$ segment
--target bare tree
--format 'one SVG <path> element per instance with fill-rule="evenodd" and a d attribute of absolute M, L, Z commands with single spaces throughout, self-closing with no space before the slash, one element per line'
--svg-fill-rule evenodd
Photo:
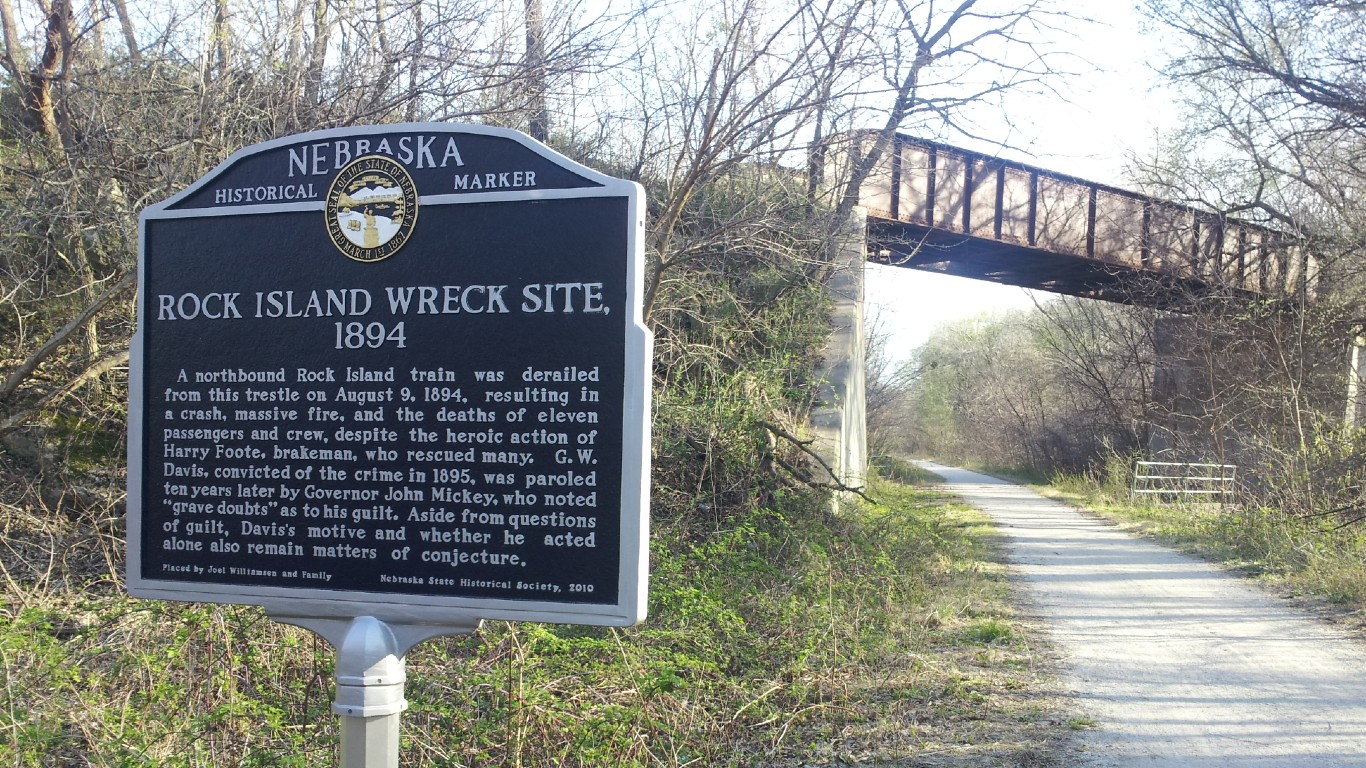
<path fill-rule="evenodd" d="M 913 361 L 894 358 L 890 353 L 888 343 L 891 333 L 886 324 L 885 316 L 875 312 L 865 322 L 865 395 L 869 454 L 884 455 L 903 449 L 912 423 L 910 398 L 920 369 Z"/>
<path fill-rule="evenodd" d="M 1366 242 L 1366 209 L 1360 203 L 1366 179 L 1366 78 L 1361 51 L 1366 39 L 1366 7 L 1346 0 L 1150 0 L 1146 5 L 1151 18 L 1168 32 L 1173 51 L 1165 70 L 1188 101 L 1187 126 L 1161 154 L 1143 166 L 1144 181 L 1157 192 L 1201 201 L 1211 209 L 1258 217 L 1298 236 L 1319 261 L 1318 290 L 1299 304 L 1206 303 L 1193 306 L 1189 350 L 1200 350 L 1192 370 L 1206 372 L 1199 411 L 1213 433 L 1232 435 L 1251 471 L 1244 475 L 1280 508 L 1310 514 L 1362 508 L 1352 462 L 1360 459 L 1358 434 L 1341 426 L 1347 347 L 1366 322 L 1362 247 Z"/>
<path fill-rule="evenodd" d="M 541 0 L 525 0 L 526 47 L 525 60 L 529 118 L 528 123 L 528 134 L 542 142 L 548 140 L 550 117 L 546 91 L 547 87 L 545 65 L 545 26 Z"/>
<path fill-rule="evenodd" d="M 424 0 L 377 0 L 368 3 L 303 0 L 270 4 L 199 0 L 171 3 L 113 0 L 124 42 L 115 48 L 104 44 L 99 31 L 107 12 L 99 5 L 57 0 L 0 0 L 0 74 L 13 97 L 0 105 L 7 140 L 0 152 L 0 327 L 0 432 L 41 423 L 40 415 L 72 394 L 61 382 L 105 380 L 105 376 L 82 378 L 87 370 L 110 370 L 109 361 L 126 353 L 138 210 L 183 187 L 239 147 L 305 129 L 401 119 L 483 119 L 526 126 L 526 101 L 507 97 L 525 84 L 520 16 L 524 5 L 513 0 L 452 0 L 440 3 L 440 13 L 423 13 Z M 570 4 L 559 4 L 545 13 L 546 45 L 543 67 L 547 83 L 593 70 L 592 58 L 622 21 L 611 16 L 586 14 Z"/>
<path fill-rule="evenodd" d="M 1047 45 L 1056 35 L 1056 26 L 1072 16 L 1049 0 L 1033 0 L 1023 3 L 999 3 L 988 0 L 963 0 L 947 4 L 928 1 L 901 0 L 870 6 L 863 24 L 870 45 L 857 51 L 843 75 L 855 78 L 842 114 L 827 112 L 829 124 L 847 129 L 875 126 L 871 134 L 846 149 L 850 158 L 843 175 L 831 187 L 834 194 L 832 204 L 834 220 L 843 220 L 857 203 L 860 187 L 888 151 L 896 132 L 914 128 L 938 135 L 951 132 L 969 136 L 979 135 L 970 118 L 976 108 L 1001 108 L 1003 96 L 1052 87 L 1052 81 L 1063 74 L 1056 62 L 1062 55 Z M 816 168 L 812 175 L 825 175 L 824 169 Z"/>
<path fill-rule="evenodd" d="M 1360 51 L 1366 42 L 1366 14 L 1360 3 L 1343 0 L 1152 0 L 1146 4 L 1151 17 L 1170 31 L 1175 50 L 1165 72 L 1183 88 L 1187 104 L 1187 127 L 1155 162 L 1145 164 L 1144 182 L 1159 195 L 1197 201 L 1213 210 L 1263 219 L 1281 229 L 1311 237 L 1326 275 L 1325 285 L 1358 286 L 1357 254 L 1366 236 L 1366 218 L 1360 205 L 1366 149 L 1366 84 Z"/>
<path fill-rule="evenodd" d="M 1087 422 L 1096 436 L 1094 444 L 1104 444 L 1123 453 L 1148 446 L 1152 399 L 1153 343 L 1154 310 L 1063 296 L 1053 301 L 1036 304 L 1034 336 L 1052 366 L 1070 400 L 1085 412 Z"/>
<path fill-rule="evenodd" d="M 914 449 L 956 460 L 969 459 L 1046 471 L 1083 469 L 1101 464 L 1111 455 L 1128 456 L 1146 448 L 1151 415 L 1153 312 L 1140 308 L 1069 298 L 1039 304 L 1031 311 L 958 322 L 939 329 L 915 355 L 916 375 L 911 391 Z"/>

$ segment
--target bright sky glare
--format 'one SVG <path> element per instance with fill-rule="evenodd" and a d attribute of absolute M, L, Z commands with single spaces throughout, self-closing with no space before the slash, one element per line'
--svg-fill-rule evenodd
<path fill-rule="evenodd" d="M 1155 44 L 1140 33 L 1140 18 L 1127 0 L 1073 1 L 1078 12 L 1095 20 L 1095 24 L 1076 22 L 1065 48 L 1090 64 L 1074 63 L 1070 68 L 1083 70 L 1083 74 L 1068 78 L 1059 97 L 1035 98 L 1024 104 L 1017 100 L 1008 125 L 1004 120 L 997 131 L 982 125 L 983 134 L 1000 137 L 1019 152 L 960 142 L 965 148 L 999 154 L 1050 170 L 1129 189 L 1124 171 L 1128 156 L 1152 154 L 1161 129 L 1176 124 L 1177 112 L 1170 100 L 1154 92 L 1158 80 L 1151 70 Z M 903 359 L 926 340 L 935 326 L 954 320 L 1033 306 L 1034 300 L 1025 289 L 907 269 L 870 265 L 866 283 L 868 317 L 878 314 L 890 335 L 889 352 L 893 358 Z M 1052 294 L 1039 294 L 1042 301 Z"/>

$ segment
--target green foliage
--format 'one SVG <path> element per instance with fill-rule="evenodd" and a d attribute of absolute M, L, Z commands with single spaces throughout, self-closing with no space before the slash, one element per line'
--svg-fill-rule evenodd
<path fill-rule="evenodd" d="M 1324 418 L 1316 420 L 1305 439 L 1289 446 L 1276 444 L 1267 436 L 1254 442 L 1250 452 L 1265 464 L 1260 470 L 1257 485 L 1244 490 L 1258 503 L 1269 505 L 1289 514 L 1317 521 L 1320 525 L 1332 528 L 1353 526 L 1366 520 L 1366 471 L 1366 428 L 1347 429 Z"/>
<path fill-rule="evenodd" d="M 774 428 L 792 435 L 801 432 L 812 395 L 812 372 L 828 332 L 826 291 L 810 271 L 818 252 L 817 232 L 810 227 L 802 198 L 787 172 L 747 168 L 705 187 L 685 221 L 687 259 L 680 260 L 660 290 L 655 313 L 654 512 L 663 525 L 689 525 L 701 532 L 776 501 L 779 493 L 796 488 L 786 467 L 799 463 L 795 446 L 778 438 Z"/>
<path fill-rule="evenodd" d="M 933 492 L 883 484 L 875 489 L 887 506 L 848 506 L 836 517 L 820 496 L 779 491 L 772 506 L 756 506 L 702 530 L 676 523 L 660 529 L 654 541 L 650 619 L 626 630 L 519 623 L 489 623 L 472 635 L 428 641 L 409 654 L 403 753 L 405 765 L 728 766 L 809 764 L 838 744 L 878 760 L 908 759 L 943 744 L 980 756 L 1044 749 L 1056 735 L 1047 703 L 1039 700 L 1029 640 L 1009 615 L 1007 584 L 986 543 L 987 530 L 980 516 L 947 504 Z M 0 761 L 7 765 L 305 766 L 336 762 L 336 718 L 330 712 L 332 651 L 311 633 L 272 622 L 256 608 L 135 601 L 107 588 L 81 592 L 45 589 L 11 564 L 8 598 L 0 615 Z M 88 546 L 96 531 L 74 522 L 43 529 L 71 552 Z M 888 738 L 885 729 L 919 721 L 916 738 Z M 42 523 L 8 511 L 7 529 Z"/>
<path fill-rule="evenodd" d="M 0 741 L 0 757 L 14 765 L 197 765 L 212 761 L 241 765 L 312 765 L 331 749 L 312 735 L 314 731 L 336 731 L 329 712 L 328 649 L 296 631 L 273 624 L 254 609 L 162 605 L 111 597 L 68 604 L 49 601 L 45 609 L 30 608 L 0 615 L 0 648 L 7 691 L 2 725 L 18 734 L 9 755 Z"/>
<path fill-rule="evenodd" d="M 890 456 L 875 456 L 870 458 L 870 465 L 877 473 L 881 477 L 894 482 L 907 485 L 923 485 L 943 482 L 940 477 L 906 460 Z"/>
<path fill-rule="evenodd" d="M 967 642 L 987 645 L 1010 640 L 1013 636 L 1013 631 L 1009 623 L 998 618 L 988 618 L 975 621 L 963 630 L 961 637 Z"/>

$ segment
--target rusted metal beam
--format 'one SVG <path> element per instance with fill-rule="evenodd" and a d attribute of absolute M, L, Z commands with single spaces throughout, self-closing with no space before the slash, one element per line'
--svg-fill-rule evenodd
<path fill-rule="evenodd" d="M 1217 287 L 1253 293 L 1313 292 L 1313 255 L 1300 251 L 1279 233 L 1261 226 L 1020 163 L 898 134 L 881 173 L 871 174 L 865 193 L 872 223 L 886 214 L 904 230 L 894 231 L 878 226 L 878 237 L 894 241 L 933 243 L 934 258 L 925 258 L 902 247 L 897 262 L 916 268 L 962 262 L 965 273 L 993 247 L 1004 262 L 1057 271 L 1055 277 L 1025 275 L 1018 270 L 996 268 L 982 278 L 1086 295 L 1115 295 L 1112 278 L 1133 272 L 1130 280 L 1189 280 L 1207 290 Z M 1256 278 L 1249 273 L 1255 259 Z"/>
<path fill-rule="evenodd" d="M 1096 259 L 1096 224 L 1098 193 L 1097 185 L 1091 184 L 1088 190 L 1087 229 L 1086 238 L 1086 256 L 1090 259 Z"/>

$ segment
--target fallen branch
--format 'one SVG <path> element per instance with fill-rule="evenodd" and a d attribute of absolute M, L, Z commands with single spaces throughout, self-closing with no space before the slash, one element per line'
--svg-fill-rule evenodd
<path fill-rule="evenodd" d="M 129 272 L 90 304 L 83 312 L 60 329 L 45 344 L 14 370 L 0 387 L 0 402 L 8 399 L 23 381 L 27 379 L 40 364 L 53 353 L 78 330 L 84 326 L 121 292 L 136 282 L 136 272 Z"/>
<path fill-rule="evenodd" d="M 852 493 L 873 504 L 879 503 L 863 492 L 863 486 L 850 486 L 839 480 L 837 474 L 829 464 L 810 447 L 815 440 L 804 440 L 770 422 L 760 420 L 756 422 L 775 436 L 783 439 L 796 447 L 822 467 L 831 479 L 829 482 L 818 481 L 807 472 L 795 467 L 775 454 L 773 458 L 782 467 L 809 487 Z"/>
<path fill-rule="evenodd" d="M 126 348 L 106 355 L 95 362 L 65 385 L 51 392 L 24 410 L 12 415 L 0 424 L 0 437 L 20 428 L 27 421 L 45 408 L 65 398 L 89 381 L 115 368 L 128 363 L 129 353 Z"/>

